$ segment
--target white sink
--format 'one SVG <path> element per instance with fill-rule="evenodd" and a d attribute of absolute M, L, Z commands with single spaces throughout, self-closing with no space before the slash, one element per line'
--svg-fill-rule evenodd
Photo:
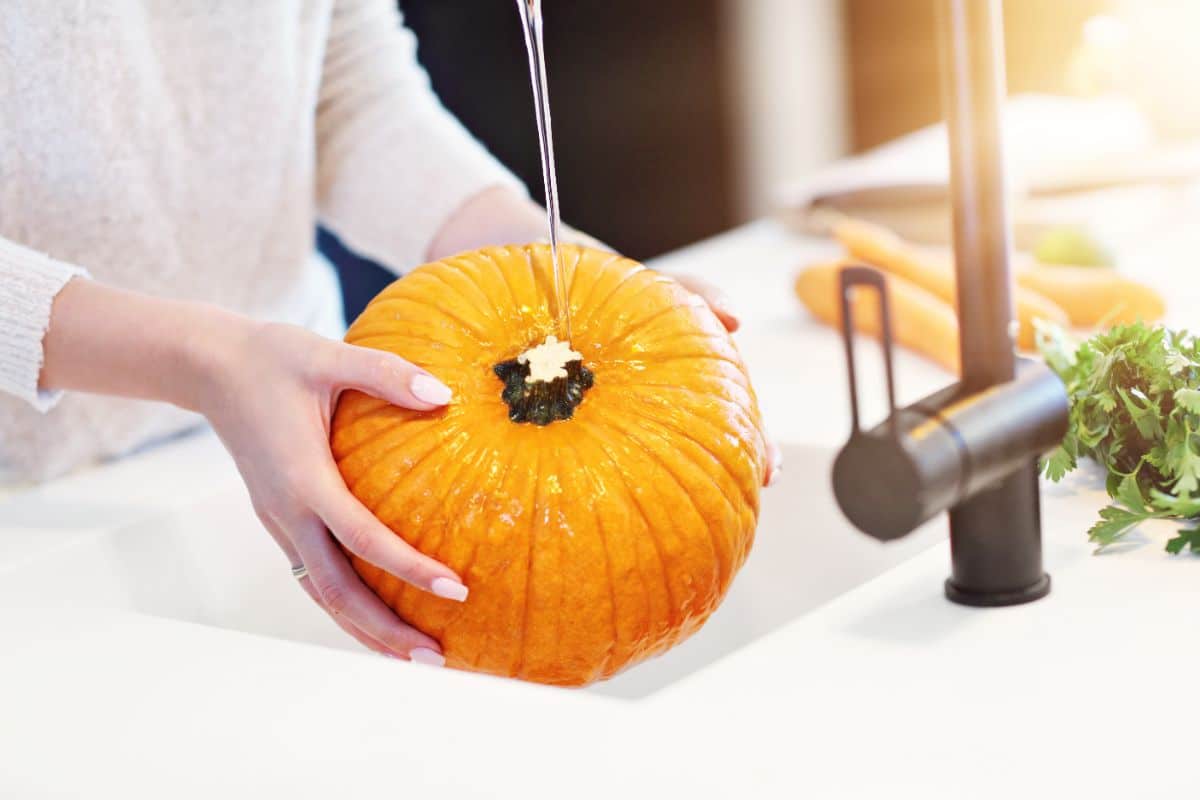
<path fill-rule="evenodd" d="M 220 493 L 181 512 L 147 518 L 91 535 L 76 536 L 65 545 L 9 569 L 0 579 L 0 605 L 112 607 L 232 630 L 361 652 L 362 647 L 346 636 L 295 586 L 283 557 L 255 519 L 245 492 L 230 483 Z M 830 449 L 784 446 L 786 467 L 777 486 L 766 492 L 754 550 L 723 605 L 700 632 L 674 650 L 588 691 L 628 699 L 646 696 L 693 673 L 872 578 L 945 536 L 943 523 L 934 523 L 898 543 L 883 546 L 852 529 L 836 509 L 829 483 Z M 36 493 L 0 504 L 0 529 L 19 526 L 28 519 L 46 519 L 50 510 L 40 505 Z"/>

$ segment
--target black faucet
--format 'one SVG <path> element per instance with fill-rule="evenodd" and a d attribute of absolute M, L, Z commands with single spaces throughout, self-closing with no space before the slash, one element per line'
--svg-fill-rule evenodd
<path fill-rule="evenodd" d="M 860 530 L 883 541 L 902 537 L 943 510 L 949 510 L 952 575 L 944 584 L 947 598 L 972 607 L 1013 605 L 1043 598 L 1050 590 L 1050 577 L 1043 570 L 1037 458 L 1060 441 L 1067 430 L 1068 402 L 1063 384 L 1045 365 L 1016 357 L 1014 349 L 1008 229 L 999 114 L 1004 82 L 1000 0 L 939 0 L 939 26 L 942 43 L 942 88 L 949 134 L 961 372 L 960 381 L 907 407 L 896 409 L 886 284 L 881 274 L 868 267 L 847 267 L 841 275 L 841 306 L 853 419 L 853 432 L 833 464 L 834 492 L 845 516 Z M 878 292 L 890 417 L 872 430 L 863 431 L 859 423 L 850 296 L 855 289 Z"/>

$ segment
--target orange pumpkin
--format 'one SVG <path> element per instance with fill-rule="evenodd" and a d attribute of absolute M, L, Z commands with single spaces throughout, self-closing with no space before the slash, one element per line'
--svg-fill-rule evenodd
<path fill-rule="evenodd" d="M 586 684 L 675 645 L 700 627 L 721 601 L 752 545 L 764 468 L 764 440 L 755 394 L 734 344 L 711 310 L 675 281 L 606 251 L 562 247 L 576 359 L 566 365 L 566 375 L 533 383 L 521 355 L 556 333 L 549 248 L 538 245 L 485 248 L 419 267 L 378 295 L 348 331 L 346 342 L 393 352 L 435 374 L 455 392 L 450 406 L 434 412 L 409 411 L 350 390 L 341 395 L 332 424 L 332 450 L 349 489 L 397 535 L 461 574 L 471 593 L 462 604 L 421 592 L 359 558 L 351 560 L 364 581 L 406 621 L 440 641 L 449 666 L 559 685 Z"/>

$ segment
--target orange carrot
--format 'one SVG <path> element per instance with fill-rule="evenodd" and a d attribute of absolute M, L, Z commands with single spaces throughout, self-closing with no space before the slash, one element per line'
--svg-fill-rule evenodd
<path fill-rule="evenodd" d="M 1166 310 L 1164 300 L 1155 290 L 1107 269 L 1092 267 L 1055 265 L 1036 267 L 1017 272 L 1016 281 L 1020 286 L 1034 291 L 1052 300 L 1066 311 L 1072 324 L 1079 327 L 1091 327 L 1101 324 L 1118 324 L 1138 321 L 1153 322 L 1161 319 Z"/>
<path fill-rule="evenodd" d="M 907 280 L 885 273 L 886 277 L 894 339 L 899 344 L 930 358 L 948 370 L 958 373 L 959 353 L 957 319 L 951 307 L 933 294 Z M 841 313 L 839 275 L 845 260 L 809 266 L 800 272 L 795 283 L 796 294 L 813 315 L 822 322 L 837 327 L 841 325 Z M 878 338 L 882 329 L 877 300 L 872 292 L 856 291 L 853 300 L 853 315 L 856 329 Z"/>
<path fill-rule="evenodd" d="M 858 220 L 846 218 L 834 225 L 834 235 L 854 258 L 860 259 L 924 288 L 954 307 L 957 303 L 955 270 L 952 257 L 923 250 L 908 243 L 886 228 Z M 1031 350 L 1036 347 L 1036 334 L 1034 320 L 1039 319 L 1059 325 L 1067 325 L 1069 316 L 1056 302 L 1034 291 L 1032 287 L 1017 285 L 1014 294 L 1016 316 L 1019 323 L 1017 342 L 1020 349 Z"/>

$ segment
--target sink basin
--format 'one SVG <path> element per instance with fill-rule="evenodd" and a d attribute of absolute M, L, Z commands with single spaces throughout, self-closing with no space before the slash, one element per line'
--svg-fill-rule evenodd
<path fill-rule="evenodd" d="M 0 581 L 0 606 L 113 607 L 182 621 L 353 651 L 362 650 L 295 587 L 284 558 L 257 522 L 244 490 L 230 482 L 222 491 L 182 512 L 150 517 L 73 538 L 70 542 L 9 569 Z M 587 690 L 628 700 L 643 697 L 680 680 L 872 578 L 945 536 L 944 522 L 934 523 L 896 544 L 882 545 L 850 528 L 836 508 L 827 476 L 834 453 L 827 448 L 784 446 L 786 467 L 778 484 L 765 494 L 754 550 L 725 601 L 702 630 L 671 652 Z M 15 519 L 42 518 L 35 495 L 0 506 L 0 528 L 10 527 Z"/>

